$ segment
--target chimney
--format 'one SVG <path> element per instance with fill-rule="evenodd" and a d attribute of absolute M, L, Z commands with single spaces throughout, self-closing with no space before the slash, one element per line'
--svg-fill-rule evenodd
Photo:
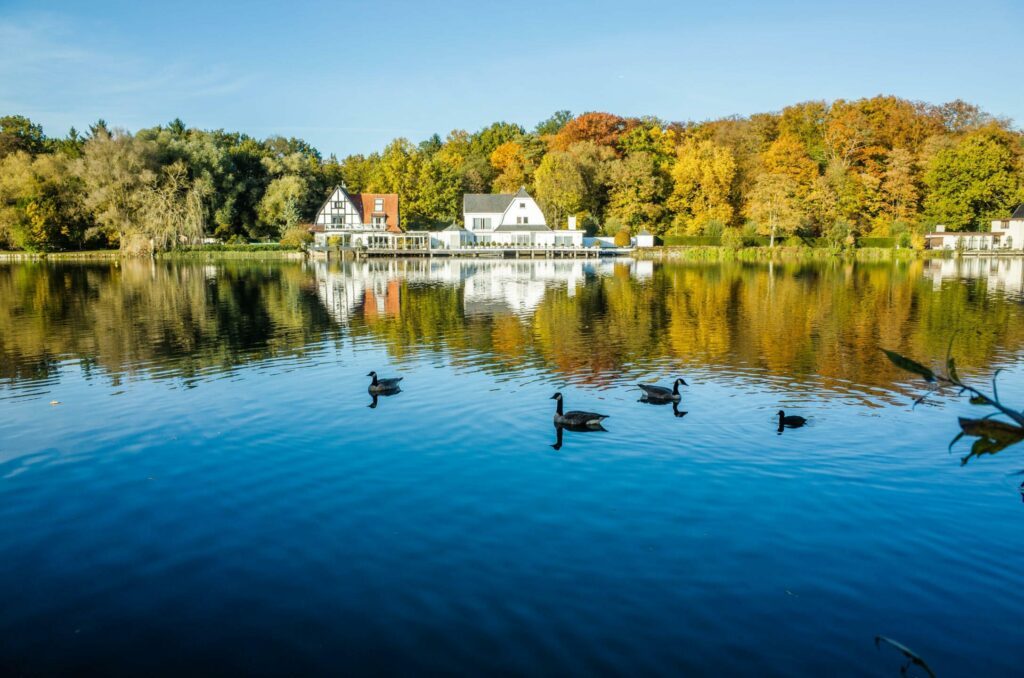
<path fill-rule="evenodd" d="M 577 230 L 576 225 L 576 216 L 568 216 L 568 230 L 574 231 Z"/>

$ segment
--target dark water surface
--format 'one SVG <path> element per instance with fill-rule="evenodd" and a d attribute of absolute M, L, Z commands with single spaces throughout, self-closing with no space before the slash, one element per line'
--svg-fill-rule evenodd
<path fill-rule="evenodd" d="M 952 334 L 962 377 L 981 382 L 999 367 L 1002 399 L 1024 406 L 1024 315 L 1021 261 L 786 265 L 742 265 L 416 260 L 338 265 L 248 262 L 0 265 L 0 672 L 7 674 L 339 674 L 354 670 L 575 673 L 898 675 L 900 656 L 871 642 L 881 632 L 921 653 L 940 675 L 1019 675 L 1024 657 L 1024 505 L 1019 492 L 1024 446 L 960 465 L 964 443 L 946 453 L 959 414 L 979 412 L 951 396 L 909 407 L 920 386 L 888 364 L 879 345 L 939 364 Z M 559 451 L 551 419 L 555 389 L 565 394 L 566 406 L 611 414 L 605 433 L 566 432 Z M 684 416 L 638 401 L 637 381 L 665 382 L 685 376 Z M 369 406 L 366 372 L 403 377 L 404 392 Z M 806 428 L 776 433 L 778 408 L 810 418 Z"/>

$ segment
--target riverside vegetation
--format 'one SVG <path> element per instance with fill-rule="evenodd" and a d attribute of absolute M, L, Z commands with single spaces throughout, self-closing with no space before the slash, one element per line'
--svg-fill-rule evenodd
<path fill-rule="evenodd" d="M 397 138 L 380 152 L 327 158 L 301 139 L 276 137 L 259 140 L 237 132 L 188 128 L 181 120 L 131 133 L 98 121 L 82 134 L 72 128 L 64 137 L 49 137 L 32 121 L 16 114 L 0 118 L 0 248 L 41 252 L 119 247 L 125 254 L 192 246 L 208 235 L 229 243 L 272 240 L 297 249 L 307 238 L 299 224 L 310 221 L 331 187 L 342 182 L 355 192 L 392 192 L 400 195 L 404 228 L 438 229 L 460 219 L 463 192 L 509 192 L 524 186 L 537 197 L 550 223 L 561 225 L 572 214 L 590 231 L 614 235 L 646 229 L 673 244 L 721 244 L 727 248 L 780 240 L 805 243 L 821 240 L 831 249 L 868 245 L 922 247 L 922 232 L 940 222 L 952 230 L 984 230 L 990 218 L 1003 216 L 1024 198 L 1024 135 L 1011 124 L 962 101 L 936 105 L 881 95 L 870 99 L 803 102 L 777 112 L 699 122 L 676 122 L 592 112 L 576 116 L 561 110 L 531 129 L 501 121 L 472 133 L 459 129 L 419 141 Z"/>

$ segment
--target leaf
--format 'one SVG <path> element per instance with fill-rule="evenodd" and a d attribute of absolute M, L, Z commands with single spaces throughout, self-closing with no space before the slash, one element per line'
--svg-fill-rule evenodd
<path fill-rule="evenodd" d="M 906 371 L 922 376 L 927 382 L 934 382 L 936 379 L 934 372 L 927 367 L 919 363 L 887 349 L 881 349 L 893 364 Z"/>
<path fill-rule="evenodd" d="M 979 438 L 974 443 L 969 454 L 961 458 L 961 465 L 968 463 L 972 458 L 984 455 L 995 454 L 1008 447 L 1024 440 L 1024 427 L 988 418 L 978 419 L 960 418 L 959 421 L 963 434 Z M 959 439 L 959 435 L 953 442 Z"/>

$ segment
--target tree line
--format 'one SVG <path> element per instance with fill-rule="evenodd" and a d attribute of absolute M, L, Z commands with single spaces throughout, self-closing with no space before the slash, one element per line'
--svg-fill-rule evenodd
<path fill-rule="evenodd" d="M 259 140 L 237 132 L 191 129 L 179 120 L 132 134 L 99 121 L 82 134 L 72 128 L 65 137 L 47 137 L 39 125 L 22 116 L 0 117 L 0 248 L 47 250 L 117 247 L 133 253 L 194 243 L 204 236 L 229 241 L 298 240 L 333 186 L 342 182 L 353 192 L 399 193 L 403 226 L 408 229 L 438 229 L 461 220 L 462 193 L 514 192 L 523 185 L 537 198 L 550 224 L 558 228 L 572 215 L 589 230 L 609 234 L 646 229 L 658 235 L 813 236 L 848 242 L 860 236 L 897 237 L 910 241 L 939 223 L 951 230 L 987 230 L 990 218 L 1003 217 L 1024 199 L 1024 135 L 1011 124 L 960 100 L 938 106 L 885 95 L 853 101 L 807 101 L 770 113 L 686 123 L 591 112 L 576 116 L 561 110 L 529 131 L 517 124 L 499 121 L 473 133 L 457 130 L 416 143 L 399 137 L 379 152 L 327 158 L 301 139 L 277 137 Z"/>

